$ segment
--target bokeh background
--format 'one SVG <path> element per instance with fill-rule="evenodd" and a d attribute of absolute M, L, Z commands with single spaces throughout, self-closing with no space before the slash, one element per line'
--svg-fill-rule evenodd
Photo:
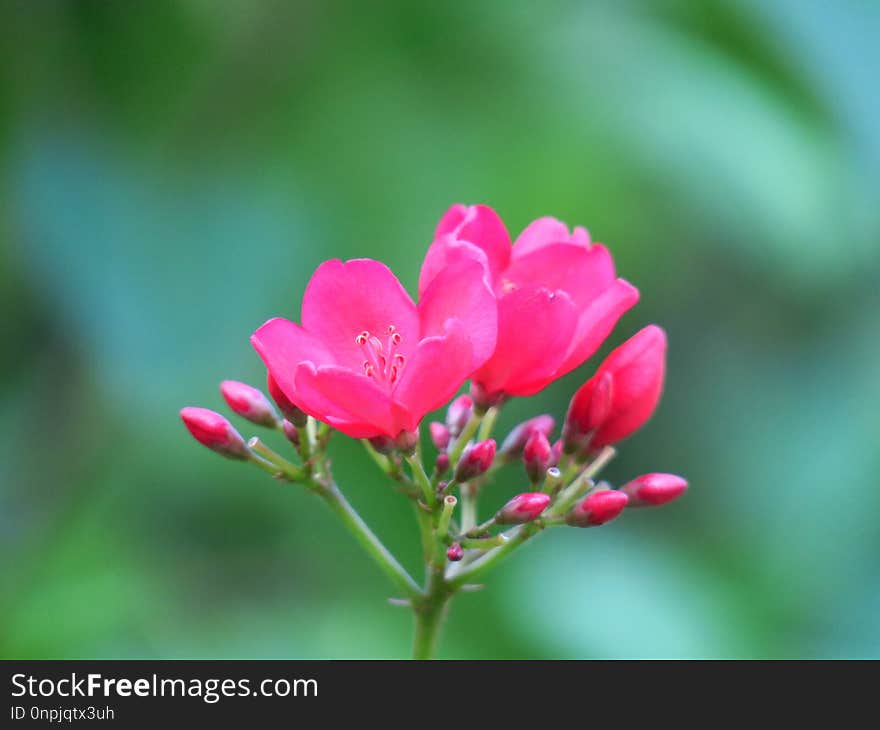
<path fill-rule="evenodd" d="M 651 424 L 627 443 L 608 473 L 615 481 L 652 470 L 686 474 L 693 486 L 686 498 L 662 510 L 632 512 L 606 530 L 551 530 L 488 577 L 486 591 L 458 597 L 441 643 L 443 657 L 870 657 L 880 655 L 880 100 L 880 4 L 868 2 L 694 0 L 690 2 L 231 2 L 154 0 L 150 3 L 4 2 L 0 6 L 0 375 L 0 655 L 7 657 L 407 657 L 411 617 L 387 604 L 387 582 L 318 500 L 209 453 L 188 437 L 176 413 L 182 405 L 222 406 L 217 386 L 223 377 L 262 383 L 263 371 L 247 340 L 253 329 L 274 314 L 296 317 L 305 282 L 324 258 L 368 256 L 387 260 L 412 292 L 436 220 L 453 201 L 490 203 L 515 231 L 547 213 L 585 226 L 615 252 L 620 272 L 642 289 L 642 303 L 622 320 L 608 347 L 653 321 L 668 328 L 671 358 L 665 399 Z M 407 504 L 383 484 L 358 444 L 339 438 L 333 446 L 337 475 L 354 504 L 407 565 L 417 571 L 417 536 Z M 533 399 L 512 402 L 501 418 L 502 431 L 540 410 L 562 415 L 571 392 L 593 371 L 598 357 Z M 514 469 L 486 497 L 495 505 L 525 485 Z"/>

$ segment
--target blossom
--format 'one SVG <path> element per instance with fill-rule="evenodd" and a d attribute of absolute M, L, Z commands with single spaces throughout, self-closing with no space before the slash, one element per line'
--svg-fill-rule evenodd
<path fill-rule="evenodd" d="M 592 244 L 586 229 L 576 228 L 570 233 L 566 225 L 550 216 L 533 221 L 511 246 L 510 235 L 498 215 L 490 207 L 454 205 L 442 216 L 422 266 L 419 284 L 420 291 L 426 291 L 447 267 L 476 253 L 482 257 L 498 300 L 498 342 L 493 355 L 472 377 L 476 392 L 488 401 L 507 395 L 529 396 L 586 361 L 598 348 L 624 312 L 637 303 L 638 291 L 626 281 L 616 277 L 612 256 L 602 244 Z"/>
<path fill-rule="evenodd" d="M 644 328 L 609 354 L 592 377 L 575 394 L 570 404 L 565 426 L 568 450 L 582 448 L 593 450 L 619 442 L 640 428 L 652 415 L 660 398 L 664 381 L 667 340 L 664 330 L 654 324 Z"/>
<path fill-rule="evenodd" d="M 307 287 L 302 304 L 301 326 L 283 318 L 272 318 L 256 331 L 250 340 L 268 368 L 269 374 L 285 397 L 304 412 L 355 438 L 387 437 L 395 439 L 403 432 L 414 431 L 425 414 L 446 402 L 476 368 L 480 367 L 493 353 L 497 332 L 497 306 L 481 260 L 474 256 L 461 256 L 422 290 L 418 307 L 385 264 L 368 259 L 326 261 L 316 270 Z"/>

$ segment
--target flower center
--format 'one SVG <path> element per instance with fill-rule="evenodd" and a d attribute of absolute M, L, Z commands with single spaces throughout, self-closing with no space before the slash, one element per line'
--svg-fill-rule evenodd
<path fill-rule="evenodd" d="M 360 348 L 366 358 L 363 363 L 364 373 L 379 382 L 393 385 L 399 378 L 406 362 L 405 356 L 396 351 L 402 341 L 402 337 L 394 325 L 389 325 L 384 334 L 384 341 L 375 335 L 366 330 L 357 335 L 355 342 Z"/>

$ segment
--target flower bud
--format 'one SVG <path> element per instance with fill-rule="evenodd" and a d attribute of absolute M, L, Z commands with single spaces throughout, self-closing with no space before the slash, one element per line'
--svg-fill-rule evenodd
<path fill-rule="evenodd" d="M 283 422 L 282 427 L 284 434 L 293 445 L 298 447 L 300 444 L 300 436 L 297 427 L 289 420 L 285 419 Z"/>
<path fill-rule="evenodd" d="M 530 436 L 535 432 L 542 432 L 548 439 L 556 423 L 553 417 L 547 414 L 542 414 L 519 424 L 513 428 L 504 440 L 500 448 L 500 453 L 509 457 L 515 457 L 521 454 Z"/>
<path fill-rule="evenodd" d="M 228 380 L 221 382 L 220 389 L 224 399 L 232 410 L 239 415 L 256 424 L 273 428 L 277 426 L 279 419 L 275 409 L 263 393 L 257 389 L 244 383 Z"/>
<path fill-rule="evenodd" d="M 218 413 L 207 409 L 196 407 L 185 407 L 180 411 L 180 415 L 186 427 L 195 439 L 212 450 L 226 457 L 236 459 L 249 459 L 250 453 L 243 439 L 228 420 Z"/>
<path fill-rule="evenodd" d="M 435 464 L 435 468 L 438 475 L 442 475 L 446 473 L 450 466 L 450 457 L 446 452 L 442 452 L 437 456 Z"/>
<path fill-rule="evenodd" d="M 396 449 L 395 441 L 389 437 L 384 435 L 379 435 L 368 439 L 370 444 L 376 452 L 387 456 L 393 453 Z"/>
<path fill-rule="evenodd" d="M 464 551 L 459 543 L 453 543 L 448 549 L 446 554 L 449 561 L 453 562 L 457 562 L 461 560 L 464 556 Z"/>
<path fill-rule="evenodd" d="M 543 480 L 553 455 L 552 448 L 546 436 L 541 431 L 534 431 L 528 439 L 523 451 L 523 459 L 527 474 L 534 485 Z"/>
<path fill-rule="evenodd" d="M 496 443 L 492 438 L 466 447 L 456 468 L 455 479 L 459 482 L 465 482 L 486 472 L 492 464 L 496 450 Z"/>
<path fill-rule="evenodd" d="M 572 526 L 583 527 L 599 526 L 616 518 L 628 503 L 628 496 L 620 491 L 608 490 L 594 491 L 571 509 L 565 518 L 566 523 Z"/>
<path fill-rule="evenodd" d="M 557 467 L 561 459 L 563 452 L 563 443 L 562 439 L 558 439 L 552 446 L 552 450 L 550 462 L 547 468 Z"/>
<path fill-rule="evenodd" d="M 523 493 L 513 498 L 496 513 L 495 520 L 498 524 L 520 524 L 532 521 L 540 515 L 551 501 L 551 495 L 535 492 L 537 493 Z"/>
<path fill-rule="evenodd" d="M 267 378 L 267 388 L 272 399 L 287 419 L 291 421 L 294 426 L 301 427 L 305 425 L 307 421 L 307 415 L 289 400 L 272 376 L 268 373 Z"/>
<path fill-rule="evenodd" d="M 640 428 L 651 416 L 660 398 L 665 372 L 666 337 L 664 331 L 655 324 L 644 328 L 612 352 L 599 367 L 595 375 L 576 392 L 570 404 L 564 431 L 565 449 L 570 453 L 584 448 L 592 451 L 619 442 Z"/>
<path fill-rule="evenodd" d="M 473 415 L 474 406 L 473 401 L 470 396 L 463 394 L 452 401 L 447 411 L 446 423 L 452 436 L 458 436 Z"/>
<path fill-rule="evenodd" d="M 405 453 L 412 453 L 415 449 L 419 441 L 419 435 L 418 431 L 407 431 L 405 430 L 400 432 L 394 441 L 394 444 L 396 448 Z"/>
<path fill-rule="evenodd" d="M 451 435 L 446 425 L 435 421 L 436 422 L 431 422 L 429 427 L 431 439 L 435 446 L 440 451 L 444 451 L 447 447 L 451 439 Z"/>
<path fill-rule="evenodd" d="M 658 506 L 674 500 L 682 494 L 688 487 L 687 480 L 677 475 L 661 473 L 650 473 L 638 477 L 622 487 L 620 491 L 626 494 L 630 500 L 627 507 Z"/>

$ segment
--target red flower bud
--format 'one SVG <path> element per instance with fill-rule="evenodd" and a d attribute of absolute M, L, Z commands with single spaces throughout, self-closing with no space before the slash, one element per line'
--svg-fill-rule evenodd
<path fill-rule="evenodd" d="M 386 456 L 392 454 L 396 449 L 395 441 L 387 436 L 381 435 L 367 439 L 375 451 Z"/>
<path fill-rule="evenodd" d="M 563 453 L 563 443 L 562 439 L 558 439 L 552 446 L 552 452 L 550 462 L 547 468 L 557 467 L 560 461 Z"/>
<path fill-rule="evenodd" d="M 659 400 L 662 391 L 665 369 L 666 337 L 664 331 L 655 324 L 644 328 L 612 352 L 599 367 L 595 375 L 576 392 L 569 407 L 565 429 L 566 450 L 573 451 L 583 448 L 593 450 L 619 442 L 640 428 L 651 416 Z"/>
<path fill-rule="evenodd" d="M 459 543 L 453 543 L 448 549 L 446 554 L 449 561 L 453 562 L 457 562 L 461 560 L 464 556 L 464 551 Z"/>
<path fill-rule="evenodd" d="M 273 406 L 262 392 L 244 383 L 228 380 L 221 382 L 220 389 L 224 399 L 232 410 L 239 415 L 256 424 L 274 428 L 278 425 L 279 418 Z"/>
<path fill-rule="evenodd" d="M 491 466 L 496 450 L 496 443 L 493 439 L 489 439 L 466 447 L 456 468 L 455 479 L 459 482 L 465 482 L 484 473 Z"/>
<path fill-rule="evenodd" d="M 228 420 L 218 413 L 207 409 L 195 407 L 185 407 L 180 411 L 180 415 L 188 430 L 196 440 L 216 452 L 229 458 L 240 459 L 249 459 L 250 453 L 243 439 Z"/>
<path fill-rule="evenodd" d="M 523 450 L 523 458 L 527 474 L 533 483 L 537 483 L 543 480 L 553 455 L 552 448 L 546 436 L 541 431 L 534 431 L 528 439 Z"/>
<path fill-rule="evenodd" d="M 443 452 L 436 457 L 435 467 L 438 475 L 442 475 L 449 469 L 450 465 L 450 458 L 448 454 Z"/>
<path fill-rule="evenodd" d="M 687 489 L 688 484 L 685 479 L 677 475 L 661 473 L 650 473 L 638 477 L 622 487 L 620 491 L 628 495 L 630 499 L 628 507 L 658 506 L 676 499 Z"/>
<path fill-rule="evenodd" d="M 601 525 L 612 520 L 618 516 L 627 504 L 628 496 L 620 491 L 608 490 L 592 492 L 584 499 L 570 510 L 565 519 L 568 525 L 580 527 L 588 527 Z"/>
<path fill-rule="evenodd" d="M 270 395 L 278 407 L 287 419 L 291 421 L 294 426 L 301 427 L 305 425 L 307 420 L 307 415 L 289 400 L 272 376 L 268 373 L 267 378 L 267 387 Z"/>
<path fill-rule="evenodd" d="M 300 441 L 299 431 L 296 426 L 290 421 L 285 419 L 282 425 L 283 431 L 288 440 L 295 446 L 299 447 Z"/>
<path fill-rule="evenodd" d="M 436 422 L 431 422 L 429 428 L 432 441 L 437 449 L 440 451 L 444 451 L 447 447 L 450 441 L 451 435 L 446 425 L 435 421 Z"/>
<path fill-rule="evenodd" d="M 447 411 L 446 422 L 450 432 L 454 436 L 459 435 L 473 414 L 474 406 L 473 401 L 470 396 L 463 394 L 452 401 Z"/>
<path fill-rule="evenodd" d="M 496 513 L 495 520 L 498 524 L 522 524 L 536 519 L 544 510 L 551 500 L 551 496 L 543 493 L 524 493 L 513 498 Z"/>
<path fill-rule="evenodd" d="M 556 423 L 551 415 L 543 414 L 523 422 L 513 428 L 503 442 L 500 451 L 503 455 L 514 457 L 520 455 L 529 437 L 535 432 L 542 432 L 548 439 Z"/>
<path fill-rule="evenodd" d="M 414 451 L 419 440 L 419 435 L 418 431 L 410 431 L 404 430 L 398 434 L 394 441 L 396 448 L 405 453 L 411 453 Z"/>

